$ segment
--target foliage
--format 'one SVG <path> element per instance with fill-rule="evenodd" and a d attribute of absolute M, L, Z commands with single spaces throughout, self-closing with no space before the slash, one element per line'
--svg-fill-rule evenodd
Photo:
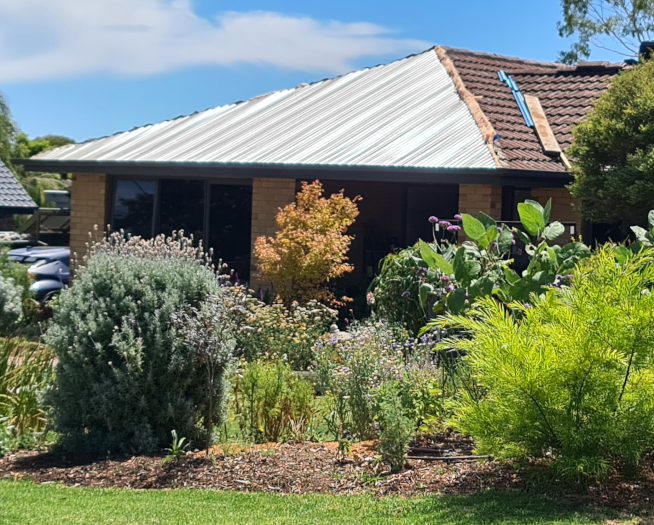
<path fill-rule="evenodd" d="M 302 183 L 302 190 L 297 194 L 295 202 L 280 210 L 276 217 L 277 231 L 274 238 L 262 236 L 255 241 L 254 253 L 258 260 L 258 267 L 263 277 L 274 285 L 275 291 L 286 306 L 290 306 L 294 300 L 303 304 L 312 299 L 325 300 L 333 298 L 323 284 L 330 280 L 352 271 L 353 267 L 346 262 L 346 253 L 353 238 L 344 234 L 358 215 L 357 197 L 351 200 L 345 197 L 342 191 L 327 198 L 322 197 L 323 189 L 319 180 L 311 184 Z"/>
<path fill-rule="evenodd" d="M 330 420 L 331 430 L 339 437 L 346 435 L 359 440 L 370 439 L 376 435 L 375 414 L 375 391 L 385 382 L 402 378 L 408 371 L 428 365 L 431 345 L 428 339 L 418 340 L 409 337 L 406 331 L 382 321 L 372 319 L 364 322 L 353 324 L 345 337 L 330 334 L 326 336 L 316 345 L 317 371 L 321 387 L 328 392 L 333 411 Z"/>
<path fill-rule="evenodd" d="M 40 395 L 52 377 L 53 367 L 53 353 L 48 347 L 19 338 L 1 338 L 0 343 L 0 425 L 11 426 L 11 435 L 16 436 L 24 435 L 31 431 L 40 432 L 44 430 L 45 424 L 44 412 L 39 399 Z"/>
<path fill-rule="evenodd" d="M 27 326 L 36 327 L 36 309 L 38 304 L 34 299 L 34 293 L 29 289 L 33 281 L 31 276 L 28 273 L 27 267 L 9 259 L 7 250 L 0 250 L 0 278 L 7 280 L 12 280 L 15 286 L 17 286 L 20 292 L 20 297 L 22 326 L 18 327 L 25 333 Z"/>
<path fill-rule="evenodd" d="M 439 278 L 437 271 L 425 267 L 424 263 L 420 255 L 420 245 L 416 244 L 397 253 L 392 253 L 386 256 L 380 263 L 380 272 L 371 284 L 368 299 L 373 310 L 379 317 L 404 326 L 413 334 L 417 334 L 430 318 L 427 306 L 419 300 L 421 284 L 438 282 Z"/>
<path fill-rule="evenodd" d="M 406 454 L 415 431 L 415 421 L 407 417 L 399 395 L 400 390 L 396 382 L 390 382 L 383 385 L 378 393 L 377 402 L 377 420 L 380 424 L 380 429 L 378 451 L 381 455 L 383 460 L 390 464 L 392 472 L 397 472 L 401 470 L 406 462 Z"/>
<path fill-rule="evenodd" d="M 650 0 L 561 0 L 563 11 L 563 20 L 558 23 L 560 37 L 570 38 L 574 35 L 578 37 L 568 52 L 561 53 L 560 58 L 563 63 L 573 64 L 590 56 L 592 46 L 614 52 L 622 57 L 626 54 L 637 59 L 640 42 L 651 40 L 650 34 L 654 34 L 654 1 Z"/>
<path fill-rule="evenodd" d="M 287 309 L 281 302 L 270 305 L 257 301 L 250 301 L 247 305 L 249 313 L 237 336 L 237 349 L 246 360 L 261 358 L 276 360 L 281 359 L 287 361 L 294 370 L 306 370 L 313 361 L 313 348 L 317 339 L 324 334 L 337 319 L 337 312 L 316 301 L 309 301 L 304 307 L 294 302 Z"/>
<path fill-rule="evenodd" d="M 236 337 L 240 326 L 248 312 L 244 306 L 250 298 L 244 288 L 237 286 L 233 287 L 223 287 L 217 294 L 208 296 L 198 308 L 188 305 L 183 311 L 172 314 L 173 324 L 183 340 L 185 346 L 193 352 L 198 362 L 205 366 L 207 381 L 205 396 L 206 401 L 206 410 L 203 416 L 207 443 L 211 445 L 214 424 L 220 424 L 223 418 L 224 373 L 227 365 L 232 358 L 236 343 Z"/>
<path fill-rule="evenodd" d="M 47 393 L 46 399 L 52 408 L 51 421 L 61 436 L 61 447 L 87 452 L 128 451 L 148 452 L 165 446 L 173 428 L 193 441 L 201 432 L 197 424 L 206 411 L 209 400 L 206 395 L 206 367 L 173 328 L 171 317 L 188 305 L 198 308 L 207 297 L 219 293 L 218 280 L 200 246 L 195 248 L 191 240 L 179 235 L 143 240 L 137 237 L 126 239 L 119 232 L 93 244 L 84 265 L 77 269 L 74 285 L 59 296 L 45 340 L 53 349 L 58 360 L 54 385 Z"/>
<path fill-rule="evenodd" d="M 599 99 L 585 121 L 577 126 L 573 132 L 574 140 L 569 153 L 573 160 L 574 183 L 570 186 L 572 194 L 581 200 L 583 213 L 588 220 L 604 223 L 641 224 L 645 219 L 654 199 L 654 116 L 654 59 L 621 73 L 614 81 L 612 85 Z"/>
<path fill-rule="evenodd" d="M 13 120 L 7 103 L 1 92 L 0 95 L 0 161 L 9 167 L 11 167 L 11 160 L 12 154 L 11 149 L 14 142 L 17 131 L 17 127 Z"/>
<path fill-rule="evenodd" d="M 179 460 L 184 455 L 188 448 L 190 444 L 185 443 L 186 439 L 185 437 L 178 437 L 176 430 L 173 429 L 171 432 L 172 439 L 170 447 L 165 449 L 169 454 L 163 459 L 162 464 L 165 464 L 173 460 Z"/>
<path fill-rule="evenodd" d="M 577 261 L 590 255 L 590 249 L 580 242 L 571 242 L 562 247 L 551 243 L 562 236 L 565 227 L 559 222 L 550 222 L 551 200 L 543 207 L 537 201 L 528 200 L 518 205 L 518 211 L 524 231 L 501 224 L 482 212 L 476 218 L 467 214 L 457 215 L 469 240 L 457 245 L 447 239 L 429 244 L 421 240 L 417 245 L 398 254 L 388 256 L 382 264 L 382 272 L 371 287 L 375 311 L 390 314 L 392 322 L 402 322 L 411 328 L 422 327 L 432 311 L 437 314 L 448 312 L 456 314 L 467 311 L 478 298 L 492 296 L 506 303 L 514 301 L 527 302 L 531 293 L 542 293 L 550 286 L 567 284 L 571 277 L 569 273 Z M 512 268 L 515 240 L 524 243 L 529 260 L 527 268 L 520 274 Z M 440 220 L 439 226 L 455 232 L 462 228 Z M 433 323 L 428 323 L 427 331 L 433 327 Z"/>
<path fill-rule="evenodd" d="M 236 372 L 231 381 L 235 410 L 239 417 L 239 423 L 244 434 L 256 442 L 275 442 L 303 435 L 313 415 L 313 388 L 309 382 L 300 378 L 283 361 L 279 360 L 275 363 L 257 362 L 243 363 L 241 369 Z"/>
<path fill-rule="evenodd" d="M 451 423 L 459 430 L 474 436 L 479 452 L 502 456 L 534 455 L 549 458 L 562 477 L 579 482 L 605 477 L 617 459 L 633 467 L 654 444 L 654 300 L 652 293 L 654 278 L 654 250 L 649 248 L 624 260 L 617 249 L 607 246 L 576 267 L 573 286 L 553 289 L 533 300 L 533 306 L 515 305 L 523 314 L 521 318 L 510 315 L 504 306 L 491 298 L 482 299 L 469 316 L 452 316 L 447 323 L 468 330 L 472 337 L 445 342 L 466 355 L 465 361 L 485 395 L 480 399 L 463 392 Z"/>
<path fill-rule="evenodd" d="M 22 292 L 22 288 L 16 284 L 12 278 L 5 278 L 0 275 L 0 334 L 6 335 L 14 331 L 17 327 L 18 323 L 21 319 L 22 313 L 22 303 L 21 298 Z"/>

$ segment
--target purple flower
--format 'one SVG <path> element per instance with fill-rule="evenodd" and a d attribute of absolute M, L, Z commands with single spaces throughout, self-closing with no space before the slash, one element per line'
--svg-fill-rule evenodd
<path fill-rule="evenodd" d="M 443 220 L 439 222 L 440 225 L 444 227 L 450 227 L 451 225 L 451 223 L 447 221 Z"/>
<path fill-rule="evenodd" d="M 501 226 L 497 226 L 497 231 L 501 233 L 502 231 L 503 233 L 503 228 Z"/>
<path fill-rule="evenodd" d="M 430 223 L 434 224 L 439 222 L 439 221 L 438 217 L 432 216 L 430 216 L 428 220 L 429 220 Z"/>
<path fill-rule="evenodd" d="M 573 274 L 569 274 L 565 276 L 566 279 L 571 280 L 575 277 L 574 276 Z"/>
<path fill-rule="evenodd" d="M 458 214 L 455 214 L 454 217 L 454 219 L 458 220 L 462 220 L 463 219 L 462 215 Z"/>
<path fill-rule="evenodd" d="M 524 307 L 528 309 L 530 309 L 534 307 L 529 303 L 524 303 Z"/>
<path fill-rule="evenodd" d="M 407 298 L 411 296 L 411 293 L 409 291 L 404 291 L 401 295 L 403 298 Z"/>
<path fill-rule="evenodd" d="M 441 278 L 442 281 L 446 282 L 450 281 L 450 277 L 447 275 L 442 275 Z"/>
<path fill-rule="evenodd" d="M 512 245 L 515 245 L 516 244 L 516 240 L 514 238 L 512 241 Z"/>
<path fill-rule="evenodd" d="M 563 276 L 558 274 L 555 277 L 556 280 L 559 280 L 563 278 Z"/>
<path fill-rule="evenodd" d="M 448 229 L 446 230 L 451 231 L 460 231 L 461 229 L 461 227 L 457 225 L 452 225 L 446 228 Z"/>
<path fill-rule="evenodd" d="M 455 287 L 451 284 L 447 286 L 446 289 L 449 292 L 453 292 L 455 288 L 453 288 Z"/>
<path fill-rule="evenodd" d="M 428 269 L 429 268 L 427 268 L 422 267 L 417 270 L 416 275 L 417 276 L 425 275 L 427 273 Z"/>
<path fill-rule="evenodd" d="M 518 248 L 516 252 L 518 256 L 521 256 L 523 252 L 522 249 Z"/>

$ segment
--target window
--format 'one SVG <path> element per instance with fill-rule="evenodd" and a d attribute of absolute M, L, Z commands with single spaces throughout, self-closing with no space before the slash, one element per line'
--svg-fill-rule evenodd
<path fill-rule="evenodd" d="M 184 230 L 184 234 L 188 237 L 192 235 L 196 241 L 203 239 L 204 223 L 204 196 L 205 182 L 194 180 L 160 180 L 160 232 L 168 236 L 174 231 Z"/>
<path fill-rule="evenodd" d="M 128 234 L 150 238 L 152 234 L 155 187 L 155 182 L 117 180 L 114 202 L 112 227 L 114 231 L 123 230 Z"/>
<path fill-rule="evenodd" d="M 249 273 L 251 242 L 252 186 L 237 184 L 211 184 L 210 189 L 209 218 L 209 238 L 208 247 L 214 248 L 214 260 L 220 259 L 236 272 L 238 280 L 244 281 L 249 279 Z"/>
<path fill-rule="evenodd" d="M 511 186 L 504 186 L 502 189 L 502 209 L 501 220 L 508 221 L 518 221 L 519 217 L 517 209 L 517 205 L 528 199 L 531 199 L 531 189 L 527 188 L 518 188 Z"/>

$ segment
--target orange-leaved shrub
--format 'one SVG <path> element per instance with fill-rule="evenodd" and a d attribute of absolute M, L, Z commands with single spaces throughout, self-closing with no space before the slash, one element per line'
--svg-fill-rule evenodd
<path fill-rule="evenodd" d="M 263 278 L 273 284 L 275 292 L 288 308 L 294 301 L 303 304 L 313 299 L 325 301 L 334 297 L 325 287 L 326 282 L 353 270 L 353 266 L 347 263 L 346 254 L 353 238 L 345 233 L 359 213 L 357 203 L 361 197 L 350 199 L 345 197 L 342 190 L 328 198 L 323 197 L 323 186 L 318 180 L 310 184 L 302 182 L 302 190 L 296 195 L 296 201 L 281 209 L 276 216 L 277 230 L 275 237 L 262 236 L 256 239 L 254 251 L 258 261 L 258 268 Z"/>

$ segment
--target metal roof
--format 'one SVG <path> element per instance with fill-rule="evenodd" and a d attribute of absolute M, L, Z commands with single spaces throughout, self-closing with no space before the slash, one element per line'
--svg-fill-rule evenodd
<path fill-rule="evenodd" d="M 30 213 L 38 207 L 11 171 L 0 161 L 0 212 L 5 214 L 10 213 Z"/>
<path fill-rule="evenodd" d="M 109 161 L 301 166 L 346 166 L 432 168 L 495 168 L 496 164 L 467 106 L 460 97 L 449 74 L 433 49 L 384 65 L 353 72 L 336 78 L 256 97 L 248 101 L 220 107 L 80 144 L 65 146 L 37 154 L 33 160 L 68 161 Z"/>

